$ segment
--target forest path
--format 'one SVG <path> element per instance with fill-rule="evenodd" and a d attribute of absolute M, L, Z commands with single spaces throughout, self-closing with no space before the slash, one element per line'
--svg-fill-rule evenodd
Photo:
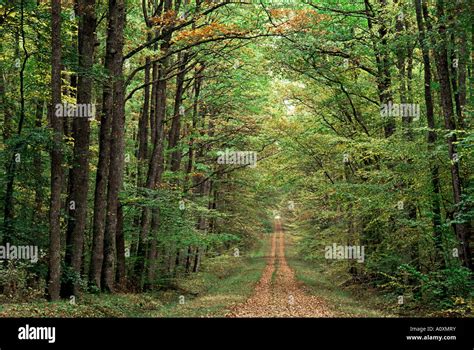
<path fill-rule="evenodd" d="M 334 315 L 322 299 L 308 294 L 302 288 L 302 283 L 296 280 L 293 270 L 288 266 L 285 255 L 285 236 L 282 230 L 279 220 L 276 220 L 275 227 L 275 231 L 271 237 L 271 249 L 269 257 L 267 259 L 267 264 L 252 296 L 245 302 L 230 309 L 226 317 L 333 317 Z"/>

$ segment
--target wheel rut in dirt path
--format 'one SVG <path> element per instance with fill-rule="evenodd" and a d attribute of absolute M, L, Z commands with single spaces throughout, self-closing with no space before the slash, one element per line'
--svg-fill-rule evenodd
<path fill-rule="evenodd" d="M 285 255 L 285 236 L 278 221 L 277 220 L 275 232 L 271 235 L 271 249 L 266 266 L 253 294 L 248 300 L 241 304 L 232 307 L 226 316 L 229 317 L 335 317 L 321 298 L 307 294 L 301 287 L 301 284 L 295 278 L 294 273 L 287 263 Z"/>

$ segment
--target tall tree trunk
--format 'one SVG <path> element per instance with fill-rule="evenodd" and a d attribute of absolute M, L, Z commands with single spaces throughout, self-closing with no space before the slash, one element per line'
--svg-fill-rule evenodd
<path fill-rule="evenodd" d="M 200 90 L 202 82 L 202 72 L 203 68 L 197 68 L 196 66 L 196 70 L 194 80 L 194 85 L 193 89 L 194 91 L 194 95 L 192 111 L 192 121 L 191 134 L 196 129 L 199 111 L 199 102 Z M 188 188 L 188 184 L 190 175 L 193 169 L 194 157 L 194 139 L 192 136 L 189 141 L 188 158 L 188 162 L 186 168 L 186 175 L 184 183 L 182 188 Z"/>
<path fill-rule="evenodd" d="M 114 38 L 114 47 L 113 72 L 112 76 L 114 98 L 113 96 L 112 125 L 110 151 L 109 180 L 107 198 L 107 205 L 106 224 L 104 236 L 104 258 L 102 274 L 102 288 L 108 291 L 114 291 L 116 248 L 117 214 L 119 202 L 119 192 L 122 186 L 124 162 L 124 155 L 125 101 L 125 96 L 123 74 L 123 56 L 124 36 L 125 14 L 125 5 L 124 0 L 109 0 L 109 33 L 113 32 Z"/>
<path fill-rule="evenodd" d="M 436 128 L 436 124 L 434 116 L 434 108 L 431 87 L 431 65 L 428 46 L 426 42 L 425 27 L 423 22 L 422 7 L 422 0 L 415 0 L 416 16 L 419 34 L 419 39 L 422 52 L 424 75 L 424 95 L 427 113 L 427 122 L 429 130 L 427 134 L 428 150 L 430 157 L 430 173 L 432 189 L 431 199 L 432 219 L 432 223 L 435 242 L 437 259 L 441 266 L 445 265 L 444 255 L 443 257 L 442 239 L 440 197 L 440 180 L 439 167 L 434 153 L 437 139 Z"/>
<path fill-rule="evenodd" d="M 161 61 L 157 68 L 158 69 L 156 86 L 154 93 L 157 95 L 152 95 L 154 109 L 154 113 L 151 117 L 154 121 L 152 130 L 151 131 L 152 135 L 153 150 L 150 158 L 146 183 L 146 188 L 151 190 L 155 189 L 161 181 L 161 175 L 163 171 L 164 131 L 164 124 L 166 113 L 166 102 L 167 82 L 166 77 L 169 64 L 169 58 L 167 57 Z M 140 291 L 143 286 L 143 279 L 146 265 L 145 263 L 147 247 L 147 239 L 150 228 L 151 219 L 154 214 L 149 207 L 143 208 L 140 226 L 140 231 L 135 268 L 135 285 Z M 167 34 L 164 38 L 160 48 L 162 56 L 165 56 L 169 49 L 169 43 L 171 39 L 171 34 Z M 170 9 L 171 3 L 167 0 L 165 4 L 165 12 Z"/>
<path fill-rule="evenodd" d="M 91 284 L 101 289 L 101 279 L 104 256 L 104 236 L 106 219 L 107 201 L 107 187 L 109 175 L 110 152 L 111 132 L 111 125 L 113 116 L 114 94 L 114 88 L 113 79 L 118 73 L 116 62 L 116 34 L 114 26 L 116 18 L 111 19 L 109 13 L 104 67 L 107 72 L 108 76 L 103 88 L 103 93 L 102 108 L 100 120 L 99 151 L 95 190 L 94 205 L 93 238 L 93 243 L 91 261 L 89 273 L 89 279 Z"/>
<path fill-rule="evenodd" d="M 140 116 L 138 128 L 138 165 L 137 178 L 138 176 L 137 186 L 140 187 L 144 186 L 145 182 L 143 171 L 144 165 L 147 159 L 148 155 L 148 124 L 150 109 L 150 85 L 149 87 L 150 79 L 150 57 L 146 57 L 145 79 L 144 84 L 145 82 L 146 86 L 144 90 L 144 99 L 143 108 L 142 112 Z M 151 34 L 148 38 L 151 39 Z"/>
<path fill-rule="evenodd" d="M 88 116 L 81 115 L 73 118 L 73 130 L 74 146 L 73 165 L 70 172 L 69 183 L 70 192 L 68 197 L 69 211 L 69 217 L 67 230 L 65 264 L 72 271 L 66 271 L 67 275 L 71 272 L 80 277 L 81 272 L 85 232 L 87 220 L 87 202 L 89 183 L 89 154 L 90 132 L 90 122 Z M 79 25 L 78 40 L 79 66 L 77 93 L 77 105 L 90 105 L 92 101 L 92 95 L 93 79 L 88 73 L 92 68 L 94 57 L 95 33 L 96 20 L 95 11 L 95 0 L 80 0 L 78 4 Z M 62 295 L 66 297 L 73 294 L 77 295 L 80 291 L 79 280 L 68 278 L 62 286 Z"/>
<path fill-rule="evenodd" d="M 442 109 L 445 123 L 445 127 L 450 133 L 447 138 L 448 152 L 451 163 L 451 179 L 453 192 L 454 206 L 454 215 L 455 219 L 459 215 L 461 208 L 462 194 L 461 181 L 457 156 L 456 145 L 457 141 L 456 128 L 450 79 L 448 58 L 446 26 L 443 22 L 445 17 L 444 8 L 444 0 L 437 0 L 436 7 L 437 11 L 437 15 L 440 21 L 438 25 L 438 32 L 440 39 L 435 55 L 440 86 L 440 93 Z M 470 233 L 467 228 L 467 225 L 463 223 L 455 223 L 453 226 L 459 241 L 460 258 L 463 265 L 472 269 L 469 244 L 469 237 Z"/>
<path fill-rule="evenodd" d="M 49 261 L 47 294 L 49 299 L 54 301 L 60 299 L 60 286 L 61 232 L 60 220 L 61 202 L 61 193 L 63 182 L 63 170 L 62 165 L 63 157 L 62 148 L 63 126 L 63 119 L 59 118 L 54 115 L 54 107 L 61 102 L 61 0 L 51 0 L 51 24 L 52 34 L 51 45 L 52 49 L 51 70 L 51 105 L 49 109 L 49 117 L 54 136 L 54 142 L 51 148 L 51 194 L 49 216 L 50 233 L 49 244 Z"/>
<path fill-rule="evenodd" d="M 170 169 L 172 172 L 176 172 L 180 169 L 181 155 L 181 151 L 174 148 L 178 146 L 179 135 L 180 137 L 181 122 L 181 118 L 183 110 L 182 103 L 184 88 L 184 81 L 186 73 L 186 67 L 188 56 L 186 53 L 178 56 L 179 64 L 178 69 L 179 71 L 176 78 L 176 88 L 174 108 L 174 113 L 171 126 L 169 132 L 169 137 L 168 148 L 172 150 L 170 162 Z"/>

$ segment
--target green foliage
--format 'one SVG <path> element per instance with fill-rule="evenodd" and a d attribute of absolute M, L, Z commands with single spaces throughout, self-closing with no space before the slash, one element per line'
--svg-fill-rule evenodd
<path fill-rule="evenodd" d="M 125 167 L 120 196 L 125 241 L 127 277 L 134 280 L 138 262 L 144 261 L 145 270 L 156 264 L 156 276 L 149 287 L 175 287 L 195 296 L 209 290 L 215 281 L 232 277 L 244 265 L 232 255 L 236 249 L 247 258 L 264 233 L 273 232 L 274 216 L 281 216 L 286 228 L 299 233 L 298 251 L 305 264 L 316 263 L 327 273 L 340 274 L 342 283 L 375 286 L 390 296 L 405 294 L 417 305 L 468 314 L 472 296 L 472 273 L 459 266 L 458 257 L 452 254 L 460 242 L 453 229 L 455 224 L 472 224 L 474 217 L 474 148 L 472 91 L 468 91 L 462 111 L 458 111 L 461 89 L 453 96 L 456 130 L 447 130 L 443 117 L 445 113 L 439 100 L 442 88 L 435 56 L 441 45 L 440 25 L 445 25 L 449 39 L 447 44 L 451 83 L 471 87 L 472 11 L 456 2 L 445 2 L 446 13 L 456 13 L 440 19 L 433 4 L 427 4 L 432 23 L 421 43 L 412 1 L 371 2 L 367 10 L 362 2 L 324 0 L 280 6 L 266 0 L 256 4 L 228 4 L 206 15 L 202 14 L 216 3 L 190 1 L 177 11 L 145 19 L 139 1 L 126 1 L 125 55 L 161 31 L 164 20 L 171 28 L 168 48 L 164 38 L 124 60 L 125 96 Z M 66 119 L 63 140 L 54 144 L 48 116 L 51 76 L 51 11 L 48 1 L 16 0 L 0 4 L 1 55 L 0 60 L 1 113 L 0 180 L 0 212 L 5 212 L 7 186 L 12 186 L 12 243 L 34 243 L 46 252 L 49 244 L 49 216 L 52 149 L 63 151 L 64 189 L 61 198 L 61 233 L 68 227 L 67 193 L 70 185 L 69 171 L 75 167 L 73 148 L 76 141 L 72 118 Z M 105 68 L 108 3 L 99 1 L 94 8 L 99 21 L 92 70 L 81 72 L 77 47 L 79 20 L 70 1 L 62 5 L 61 31 L 62 101 L 75 104 L 80 76 L 93 78 L 92 99 L 100 111 L 106 82 L 116 79 Z M 47 273 L 47 256 L 36 265 L 8 264 L 0 268 L 0 285 L 14 298 L 22 298 L 32 290 L 42 294 Z M 95 185 L 101 141 L 100 127 L 107 116 L 100 115 L 90 123 L 90 165 L 83 271 L 88 271 L 94 231 Z M 139 159 L 138 135 L 144 108 L 145 59 L 152 60 L 149 78 L 166 80 L 163 99 L 152 96 L 147 124 L 146 159 Z M 394 132 L 389 137 L 380 104 L 387 96 L 395 103 L 403 101 L 420 105 L 421 118 L 408 121 L 394 116 Z M 333 244 L 365 246 L 364 264 L 325 260 L 324 248 Z M 428 129 L 421 44 L 430 51 L 435 120 L 433 129 Z M 218 152 L 225 150 L 257 152 L 257 168 L 216 163 Z M 452 165 L 446 140 L 454 135 L 460 173 L 461 201 L 453 200 Z M 137 310 L 116 310 L 110 305 L 115 299 L 90 299 L 100 310 L 99 315 L 133 315 Z M 88 273 L 82 274 L 63 264 L 62 282 L 73 282 L 85 288 Z M 153 150 L 161 149 L 156 186 L 146 185 Z M 158 101 L 164 104 L 165 115 L 156 146 L 151 143 Z M 177 100 L 179 61 L 186 55 L 183 95 Z M 203 258 L 202 275 L 191 274 L 185 264 L 194 258 Z M 75 314 L 68 305 L 60 304 L 38 314 Z M 171 145 L 172 123 L 181 107 L 177 145 Z M 466 60 L 466 82 L 454 64 L 456 57 Z M 440 209 L 440 227 L 434 227 L 436 202 Z M 160 306 L 147 299 L 142 305 L 156 311 Z M 437 139 L 428 145 L 427 132 L 435 133 Z M 433 189 L 434 172 L 439 183 L 439 195 Z M 76 314 L 95 315 L 88 306 Z M 147 86 L 152 94 L 157 90 L 157 82 Z M 4 236 L 5 225 L 0 224 L 0 238 Z M 170 164 L 179 158 L 178 171 Z M 151 8 L 157 1 L 142 2 Z M 227 285 L 235 287 L 239 278 Z M 172 27 L 190 21 L 188 26 Z M 149 256 L 156 247 L 156 257 Z"/>
<path fill-rule="evenodd" d="M 9 261 L 8 264 L 0 264 L 0 285 L 2 289 L 2 295 L 0 295 L 0 302 L 2 303 L 8 300 L 10 301 L 25 302 L 43 297 L 43 293 L 45 285 L 38 276 L 32 273 L 33 269 L 31 268 L 31 264 L 22 262 Z"/>
<path fill-rule="evenodd" d="M 447 309 L 455 306 L 456 300 L 463 299 L 469 299 L 473 297 L 473 291 L 472 272 L 463 267 L 453 267 L 425 273 L 420 272 L 408 263 L 400 266 L 394 276 L 389 276 L 390 282 L 380 286 L 392 292 L 396 295 L 411 295 L 415 304 L 429 305 L 434 309 Z"/>

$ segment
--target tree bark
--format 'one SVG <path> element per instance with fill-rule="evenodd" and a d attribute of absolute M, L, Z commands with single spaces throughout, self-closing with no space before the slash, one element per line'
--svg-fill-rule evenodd
<path fill-rule="evenodd" d="M 436 124 L 434 114 L 434 107 L 431 88 L 431 65 L 429 51 L 426 41 L 425 28 L 423 21 L 422 8 L 422 0 L 415 0 L 416 17 L 417 21 L 419 35 L 419 39 L 422 52 L 424 75 L 424 95 L 426 107 L 428 130 L 427 136 L 428 150 L 430 157 L 430 173 L 432 189 L 431 199 L 432 219 L 432 223 L 433 231 L 437 253 L 437 259 L 442 266 L 445 266 L 442 244 L 441 214 L 440 201 L 441 201 L 440 194 L 441 193 L 439 167 L 434 153 L 436 145 L 437 135 L 435 130 Z"/>
<path fill-rule="evenodd" d="M 144 162 L 146 162 L 148 155 L 148 126 L 150 107 L 150 89 L 149 85 L 150 79 L 150 57 L 146 57 L 145 79 L 144 83 L 147 84 L 144 90 L 144 99 L 143 108 L 142 112 L 140 116 L 138 128 L 138 170 L 137 174 L 138 179 L 137 183 L 139 187 L 144 186 L 145 181 L 143 172 Z"/>
<path fill-rule="evenodd" d="M 69 183 L 70 192 L 68 198 L 69 217 L 67 230 L 65 264 L 72 270 L 65 273 L 73 272 L 76 276 L 80 276 L 83 260 L 84 233 L 86 228 L 87 218 L 87 201 L 89 185 L 89 154 L 90 132 L 90 122 L 88 116 L 76 116 L 73 120 L 73 132 L 74 144 L 73 165 L 70 172 Z M 92 68 L 94 57 L 95 33 L 96 20 L 95 11 L 95 0 L 83 0 L 78 2 L 79 27 L 78 38 L 79 67 L 77 93 L 77 104 L 91 105 L 92 95 L 93 79 L 88 73 Z M 62 295 L 66 297 L 80 293 L 79 280 L 68 278 L 62 286 Z M 71 203 L 75 208 L 71 209 Z"/>
<path fill-rule="evenodd" d="M 156 189 L 161 180 L 161 175 L 163 171 L 164 131 L 164 124 L 166 113 L 166 102 L 167 82 L 166 78 L 169 62 L 168 56 L 157 65 L 158 71 L 156 75 L 158 80 L 154 93 L 157 95 L 152 95 L 154 109 L 154 113 L 151 117 L 154 121 L 152 131 L 152 135 L 153 150 L 150 158 L 146 183 L 146 188 L 152 190 Z M 145 265 L 146 253 L 148 244 L 147 239 L 150 229 L 151 218 L 155 214 L 149 207 L 144 207 L 142 213 L 138 246 L 135 267 L 135 285 L 138 290 L 142 290 L 143 286 L 143 279 L 145 271 Z M 163 56 L 166 56 L 169 49 L 169 43 L 171 39 L 171 35 L 167 35 L 161 45 L 160 49 Z M 166 0 L 165 7 L 165 12 L 170 9 L 171 3 Z"/>
<path fill-rule="evenodd" d="M 51 0 L 51 15 L 52 19 L 51 23 L 52 35 L 51 44 L 52 50 L 51 67 L 51 105 L 49 109 L 51 127 L 52 127 L 54 135 L 54 142 L 51 151 L 51 192 L 49 216 L 50 235 L 49 242 L 48 284 L 47 289 L 47 295 L 50 300 L 55 301 L 60 298 L 60 282 L 61 236 L 60 218 L 61 204 L 61 193 L 63 182 L 63 170 L 62 165 L 63 157 L 62 148 L 63 126 L 63 119 L 59 118 L 54 115 L 54 105 L 61 103 L 61 0 Z"/>
<path fill-rule="evenodd" d="M 124 0 L 109 0 L 109 28 L 113 31 L 114 39 L 114 47 L 113 72 L 112 76 L 114 97 L 112 114 L 113 112 L 110 152 L 109 179 L 107 198 L 107 205 L 106 224 L 104 236 L 104 258 L 102 274 L 102 288 L 108 291 L 114 291 L 117 219 L 117 213 L 119 202 L 119 194 L 123 180 L 124 156 L 125 100 L 124 82 L 122 69 L 123 65 L 124 30 L 125 20 L 125 5 Z"/>
<path fill-rule="evenodd" d="M 117 210 L 117 233 L 116 237 L 117 257 L 117 261 L 116 282 L 118 290 L 122 291 L 126 290 L 126 273 L 125 250 L 125 241 L 123 227 L 123 209 L 121 204 L 119 203 Z"/>
<path fill-rule="evenodd" d="M 444 0 L 437 0 L 436 7 L 437 11 L 437 15 L 441 22 L 438 25 L 438 33 L 440 38 L 435 55 L 440 86 L 440 96 L 445 125 L 445 129 L 451 132 L 447 138 L 449 159 L 451 163 L 451 176 L 454 204 L 454 217 L 456 218 L 459 214 L 461 209 L 462 195 L 461 181 L 457 156 L 456 145 L 457 141 L 456 128 L 456 122 L 454 116 L 454 110 L 448 59 L 447 40 L 446 26 L 443 22 L 444 18 Z M 467 228 L 467 225 L 463 223 L 455 223 L 453 226 L 459 241 L 459 256 L 463 265 L 472 269 L 469 244 L 469 239 L 470 233 Z"/>
<path fill-rule="evenodd" d="M 111 126 L 113 114 L 114 92 L 113 79 L 118 73 L 115 61 L 116 49 L 116 35 L 114 25 L 116 19 L 111 20 L 109 14 L 106 44 L 106 49 L 104 66 L 108 74 L 108 78 L 105 83 L 103 89 L 103 95 L 99 141 L 99 156 L 96 177 L 96 181 L 94 205 L 93 240 L 92 254 L 89 275 L 90 283 L 101 289 L 101 279 L 104 254 L 104 238 L 107 204 L 107 189 L 109 173 L 111 133 Z"/>
<path fill-rule="evenodd" d="M 181 110 L 184 88 L 184 81 L 186 73 L 186 67 L 188 56 L 186 53 L 182 55 L 179 55 L 178 59 L 180 63 L 178 67 L 179 72 L 176 78 L 176 88 L 174 109 L 174 113 L 171 126 L 169 131 L 168 148 L 172 150 L 170 162 L 170 169 L 172 172 L 176 172 L 179 170 L 181 161 L 181 151 L 176 149 L 179 140 L 181 125 Z"/>

